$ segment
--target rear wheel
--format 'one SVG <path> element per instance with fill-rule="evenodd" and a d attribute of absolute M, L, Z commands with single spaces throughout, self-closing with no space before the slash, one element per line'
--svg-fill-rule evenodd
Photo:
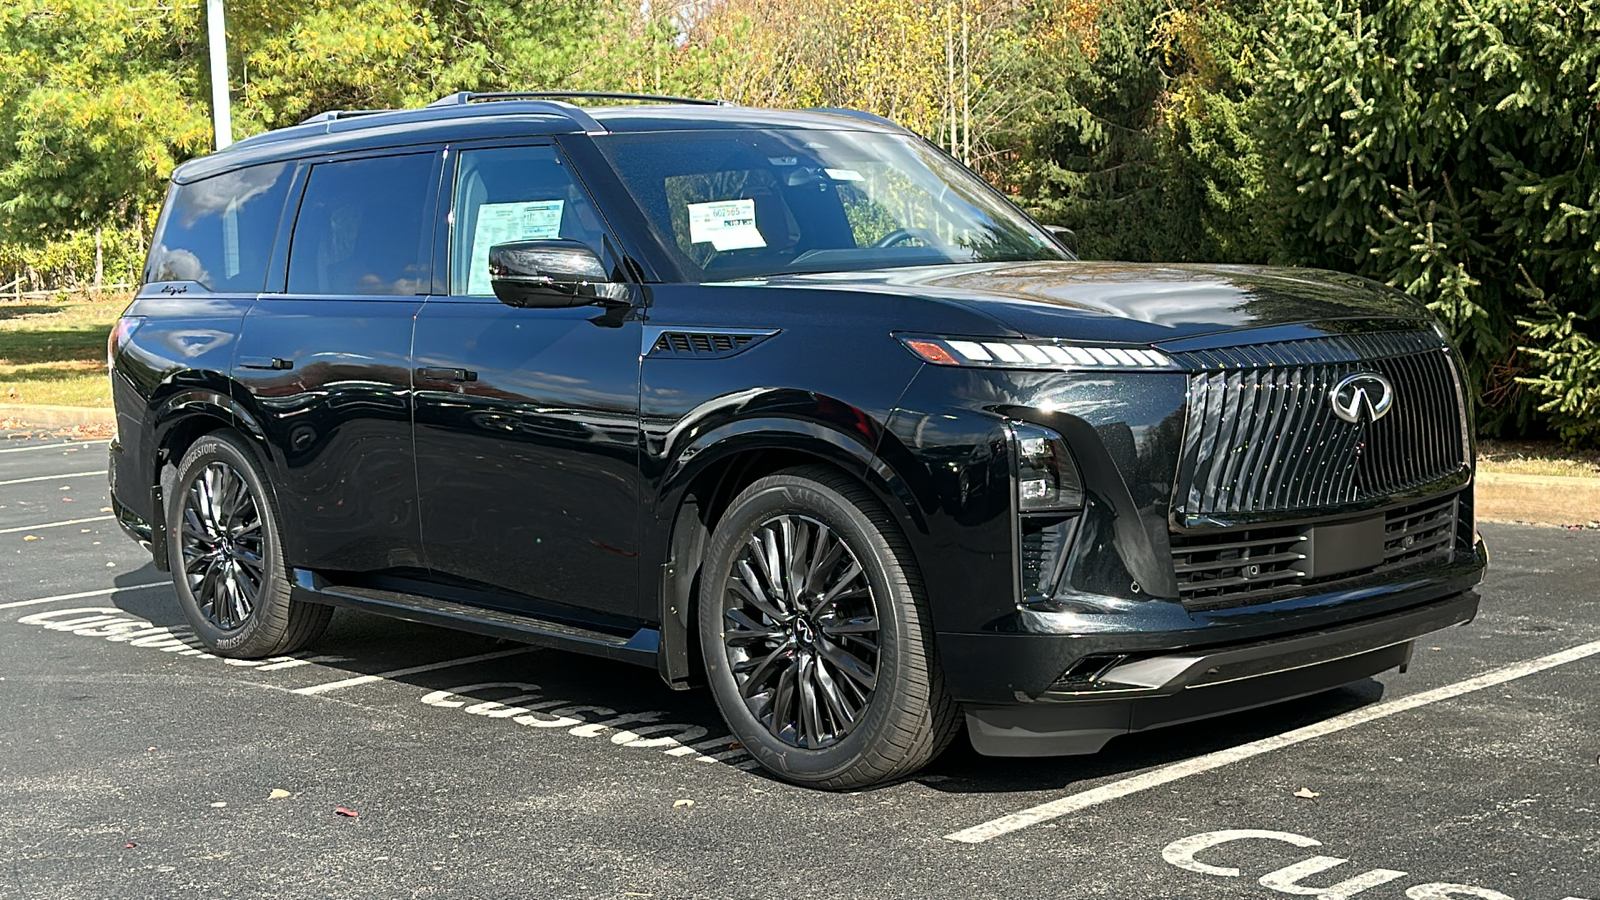
<path fill-rule="evenodd" d="M 810 466 L 759 479 L 736 497 L 718 524 L 708 548 L 699 601 L 700 636 L 709 679 L 723 716 L 746 750 L 775 775 L 797 783 L 831 789 L 856 788 L 909 775 L 945 749 L 960 724 L 937 665 L 921 585 L 903 537 L 882 507 L 861 487 L 833 470 Z"/>
<path fill-rule="evenodd" d="M 294 601 L 290 597 L 290 576 L 282 552 L 279 518 L 263 475 L 247 448 L 230 435 L 213 433 L 200 438 L 183 457 L 167 500 L 168 556 L 179 603 L 193 631 L 212 652 L 229 657 L 256 658 L 294 652 L 322 636 L 331 618 L 331 607 Z"/>

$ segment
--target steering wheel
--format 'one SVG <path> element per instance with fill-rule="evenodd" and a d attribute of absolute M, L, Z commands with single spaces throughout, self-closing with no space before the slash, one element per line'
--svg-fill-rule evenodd
<path fill-rule="evenodd" d="M 875 242 L 871 246 L 879 249 L 891 247 L 909 240 L 918 240 L 930 247 L 937 246 L 938 242 L 936 237 L 928 230 L 919 228 L 903 228 L 897 228 Z"/>

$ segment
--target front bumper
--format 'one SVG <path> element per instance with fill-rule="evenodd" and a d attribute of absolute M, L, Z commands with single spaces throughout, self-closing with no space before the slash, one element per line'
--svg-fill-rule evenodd
<path fill-rule="evenodd" d="M 1342 628 L 1287 639 L 1200 652 L 1147 658 L 1113 668 L 1102 677 L 1096 690 L 1049 692 L 1035 704 L 1000 707 L 966 706 L 971 743 L 982 754 L 994 756 L 1047 756 L 1096 753 L 1113 737 L 1253 708 L 1329 690 L 1409 663 L 1414 638 L 1472 620 L 1477 610 L 1478 596 L 1468 593 L 1414 610 Z"/>
<path fill-rule="evenodd" d="M 1125 610 L 1126 621 L 1115 627 L 1065 618 L 1054 624 L 1037 615 L 1022 617 L 1013 633 L 940 634 L 937 641 L 949 685 L 964 706 L 974 747 L 988 756 L 1042 756 L 1097 752 L 1110 737 L 1255 707 L 1331 689 L 1406 664 L 1415 638 L 1474 619 L 1480 599 L 1472 588 L 1481 580 L 1485 552 L 1481 543 L 1470 553 L 1459 553 L 1455 561 L 1407 581 L 1362 587 L 1347 585 L 1336 593 L 1302 597 L 1282 603 L 1206 613 L 1187 613 L 1175 604 L 1154 602 L 1141 611 Z"/>

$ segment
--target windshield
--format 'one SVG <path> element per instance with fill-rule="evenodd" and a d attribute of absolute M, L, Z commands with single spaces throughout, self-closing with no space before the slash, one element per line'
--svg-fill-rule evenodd
<path fill-rule="evenodd" d="M 976 176 L 917 138 L 870 132 L 741 129 L 724 131 L 616 134 L 600 142 L 668 251 L 673 253 L 691 281 L 746 279 L 792 273 L 830 272 L 957 263 L 1070 259 L 1040 228 L 1012 207 Z"/>

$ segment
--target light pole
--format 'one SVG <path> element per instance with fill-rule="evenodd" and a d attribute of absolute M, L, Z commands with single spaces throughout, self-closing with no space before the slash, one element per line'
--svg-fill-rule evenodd
<path fill-rule="evenodd" d="M 231 111 L 227 65 L 225 28 L 223 0 L 207 0 L 207 13 L 214 128 L 216 149 L 221 150 L 231 145 Z"/>

